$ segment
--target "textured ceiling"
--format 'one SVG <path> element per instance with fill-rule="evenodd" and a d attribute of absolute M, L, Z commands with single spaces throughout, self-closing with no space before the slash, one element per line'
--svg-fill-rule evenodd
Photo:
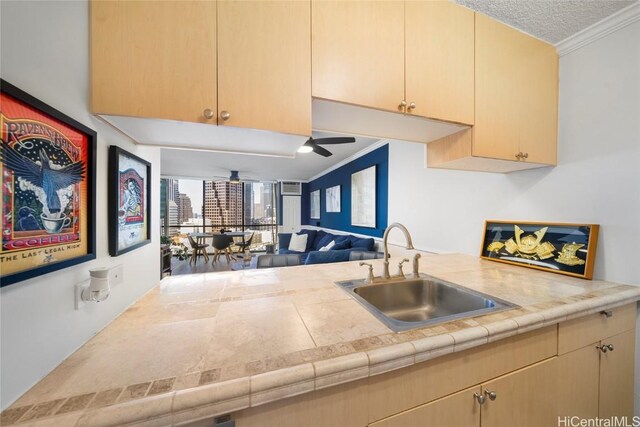
<path fill-rule="evenodd" d="M 510 0 L 453 0 L 454 2 L 489 16 L 545 41 L 555 44 L 601 20 L 636 1 L 630 0 Z"/>

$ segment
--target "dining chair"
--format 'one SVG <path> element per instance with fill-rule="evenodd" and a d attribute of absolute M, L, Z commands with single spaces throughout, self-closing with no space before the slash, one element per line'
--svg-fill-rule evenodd
<path fill-rule="evenodd" d="M 197 243 L 193 237 L 189 234 L 187 236 L 190 244 L 192 248 L 192 253 L 190 263 L 195 262 L 197 263 L 197 259 L 198 255 L 203 255 L 206 263 L 209 260 L 206 248 L 210 245 L 206 244 Z"/>
<path fill-rule="evenodd" d="M 231 260 L 230 246 L 233 242 L 233 238 L 230 236 L 222 234 L 214 234 L 212 244 L 214 251 L 213 259 L 212 263 L 215 263 L 219 258 L 221 253 L 225 254 L 228 264 Z"/>
<path fill-rule="evenodd" d="M 244 254 L 247 249 L 251 246 L 255 233 L 256 232 L 252 232 L 249 238 L 244 240 L 243 242 L 239 242 L 235 244 L 239 248 L 238 252 Z"/>

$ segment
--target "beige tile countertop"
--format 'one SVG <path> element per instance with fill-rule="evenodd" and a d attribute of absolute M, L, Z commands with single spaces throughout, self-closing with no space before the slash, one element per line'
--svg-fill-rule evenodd
<path fill-rule="evenodd" d="M 0 425 L 70 426 L 127 425 L 178 425 L 195 419 L 231 412 L 396 369 L 426 360 L 640 299 L 640 287 L 580 279 L 482 260 L 476 257 L 456 254 L 439 255 L 423 254 L 420 272 L 517 304 L 521 307 L 479 317 L 464 319 L 399 333 L 392 332 L 337 285 L 334 281 L 364 278 L 366 271 L 355 262 L 167 277 L 2 413 Z M 382 260 L 374 260 L 376 274 L 381 271 Z"/>

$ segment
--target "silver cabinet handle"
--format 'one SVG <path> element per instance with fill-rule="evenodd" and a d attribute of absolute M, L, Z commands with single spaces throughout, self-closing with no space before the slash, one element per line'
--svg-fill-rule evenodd
<path fill-rule="evenodd" d="M 416 104 L 415 102 L 411 102 L 408 106 L 407 110 L 412 110 L 416 108 Z"/>
<path fill-rule="evenodd" d="M 214 112 L 210 109 L 208 108 L 203 111 L 203 116 L 207 119 L 212 119 L 214 116 Z"/>
<path fill-rule="evenodd" d="M 224 121 L 228 120 L 230 117 L 230 113 L 228 111 L 224 110 L 220 112 L 220 118 Z"/>
<path fill-rule="evenodd" d="M 607 318 L 609 318 L 613 316 L 613 314 L 612 310 L 604 310 L 599 313 Z"/>
<path fill-rule="evenodd" d="M 483 405 L 485 402 L 485 396 L 477 393 L 478 392 L 474 392 L 474 395 L 473 395 L 476 401 L 481 405 Z"/>
<path fill-rule="evenodd" d="M 601 344 L 603 345 L 598 345 L 595 347 L 601 351 L 601 352 L 606 353 L 609 351 L 614 351 L 614 346 L 611 344 Z"/>
<path fill-rule="evenodd" d="M 497 396 L 496 392 L 487 390 L 485 390 L 485 393 L 488 398 L 492 401 L 496 400 Z"/>

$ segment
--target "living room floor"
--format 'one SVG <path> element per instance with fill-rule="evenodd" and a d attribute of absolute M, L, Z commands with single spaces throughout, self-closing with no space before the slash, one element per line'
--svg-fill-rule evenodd
<path fill-rule="evenodd" d="M 248 266 L 244 266 L 242 257 L 235 261 L 227 262 L 226 258 L 222 257 L 214 263 L 212 263 L 213 254 L 209 254 L 209 261 L 207 262 L 200 256 L 196 262 L 190 263 L 190 257 L 184 260 L 180 260 L 176 257 L 172 257 L 171 265 L 172 267 L 172 275 L 176 275 L 204 273 L 252 269 L 256 269 L 257 257 L 264 253 L 252 253 L 251 260 Z"/>

